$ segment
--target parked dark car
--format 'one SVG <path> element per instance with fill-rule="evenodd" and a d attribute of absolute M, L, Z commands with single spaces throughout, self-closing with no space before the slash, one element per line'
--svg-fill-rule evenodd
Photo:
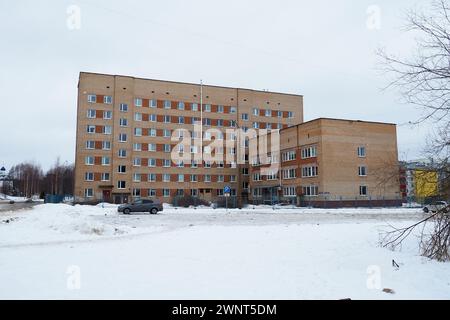
<path fill-rule="evenodd" d="M 122 212 L 125 214 L 129 214 L 132 212 L 148 212 L 151 214 L 157 214 L 158 212 L 163 210 L 163 207 L 160 201 L 156 199 L 155 200 L 147 199 L 143 199 L 141 200 L 137 200 L 134 202 L 130 204 L 124 204 L 119 206 L 118 208 L 118 212 Z"/>

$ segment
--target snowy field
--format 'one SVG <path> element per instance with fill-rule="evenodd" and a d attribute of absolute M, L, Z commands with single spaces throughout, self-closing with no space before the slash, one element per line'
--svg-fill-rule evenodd
<path fill-rule="evenodd" d="M 394 252 L 378 246 L 380 228 L 385 230 L 388 223 L 401 226 L 423 217 L 421 210 L 413 208 L 374 209 L 310 209 L 262 206 L 231 210 L 206 208 L 183 209 L 166 206 L 164 211 L 158 215 L 140 214 L 126 215 L 118 214 L 115 205 L 78 206 L 43 204 L 27 210 L 0 212 L 0 299 L 112 298 L 165 299 L 450 299 L 450 264 L 430 261 L 418 255 L 417 239 L 411 236 L 400 251 Z M 400 269 L 392 268 L 392 258 L 400 265 Z M 392 289 L 394 293 L 383 293 L 384 288 Z"/>

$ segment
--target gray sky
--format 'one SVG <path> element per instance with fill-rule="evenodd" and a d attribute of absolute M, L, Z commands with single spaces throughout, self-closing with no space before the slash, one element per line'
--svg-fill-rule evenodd
<path fill-rule="evenodd" d="M 270 90 L 303 94 L 305 120 L 311 120 L 320 116 L 390 122 L 398 123 L 398 139 L 400 158 L 412 159 L 419 157 L 430 126 L 412 127 L 404 124 L 419 117 L 420 111 L 401 103 L 396 90 L 382 91 L 388 80 L 376 70 L 376 49 L 382 47 L 401 56 L 408 55 L 413 46 L 414 36 L 401 30 L 406 10 L 426 1 L 399 0 L 273 1 L 260 0 L 248 1 L 238 0 L 216 1 L 211 0 L 119 1 L 81 1 L 19 0 L 15 1 L 0 1 L 1 48 L 0 77 L 1 124 L 0 129 L 0 164 L 9 168 L 14 164 L 25 160 L 39 162 L 47 170 L 59 155 L 62 161 L 74 162 L 76 117 L 76 99 L 78 75 L 80 71 L 120 74 L 168 80 L 197 82 L 201 79 L 207 84 Z M 80 10 L 80 29 L 70 29 L 67 25 L 68 15 L 67 8 L 75 4 Z M 373 22 L 373 8 L 380 10 L 379 29 L 367 27 L 367 21 Z"/>

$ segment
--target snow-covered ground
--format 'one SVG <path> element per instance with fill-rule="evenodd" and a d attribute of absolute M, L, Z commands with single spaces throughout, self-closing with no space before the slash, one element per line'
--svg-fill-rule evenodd
<path fill-rule="evenodd" d="M 399 253 L 378 246 L 379 230 L 385 228 L 387 224 L 405 225 L 423 216 L 421 210 L 416 208 L 370 209 L 318 209 L 260 206 L 229 210 L 208 208 L 186 209 L 165 206 L 165 210 L 157 215 L 140 214 L 126 215 L 118 214 L 115 205 L 73 206 L 58 204 L 45 204 L 26 210 L 0 212 L 0 298 L 139 298 L 162 299 L 332 299 L 348 298 L 357 299 L 450 299 L 450 264 L 430 261 L 418 255 L 417 238 L 409 238 Z M 392 258 L 401 266 L 398 270 L 392 267 Z M 384 288 L 393 289 L 394 294 L 382 292 Z"/>

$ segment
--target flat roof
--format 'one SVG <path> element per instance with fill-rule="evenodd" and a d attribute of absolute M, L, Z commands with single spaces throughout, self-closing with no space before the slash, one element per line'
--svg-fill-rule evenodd
<path fill-rule="evenodd" d="M 285 128 L 279 130 L 281 131 L 286 130 L 294 127 L 298 127 L 298 126 L 322 120 L 336 121 L 355 122 L 363 123 L 376 124 L 391 125 L 396 126 L 396 124 L 394 123 L 381 122 L 373 121 L 360 120 L 348 119 L 329 118 L 325 117 L 321 117 L 319 118 L 318 118 L 301 123 Z"/>
<path fill-rule="evenodd" d="M 88 74 L 105 76 L 120 77 L 126 77 L 141 80 L 146 80 L 162 82 L 177 84 L 181 84 L 190 85 L 200 86 L 200 84 L 199 83 L 195 83 L 175 81 L 155 79 L 130 76 L 115 74 L 107 74 L 103 73 L 89 72 L 81 71 L 80 74 Z M 300 97 L 303 97 L 303 95 L 290 93 L 286 93 L 271 91 L 269 91 L 253 89 L 238 87 L 231 87 L 225 86 L 211 85 L 203 84 L 204 87 L 220 88 L 229 89 L 234 89 L 252 91 L 262 93 L 276 94 L 283 95 L 288 95 Z"/>

